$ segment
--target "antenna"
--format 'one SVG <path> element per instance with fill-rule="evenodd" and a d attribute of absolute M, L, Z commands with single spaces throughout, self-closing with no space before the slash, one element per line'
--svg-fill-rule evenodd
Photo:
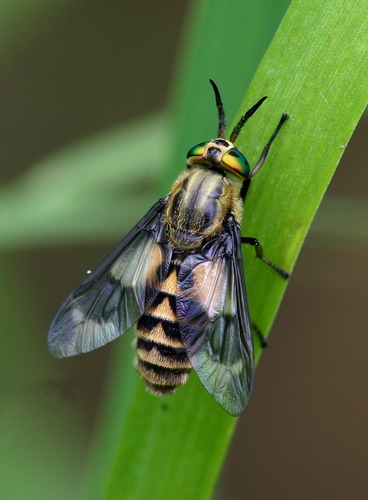
<path fill-rule="evenodd" d="M 266 96 L 262 98 L 254 105 L 242 116 L 237 124 L 234 128 L 231 134 L 230 138 L 230 142 L 234 143 L 246 121 L 254 114 L 264 101 L 267 97 L 268 96 Z"/>
<path fill-rule="evenodd" d="M 209 80 L 214 90 L 215 94 L 216 103 L 218 111 L 219 119 L 218 137 L 220 138 L 224 138 L 225 128 L 226 127 L 225 120 L 225 114 L 224 109 L 219 90 L 217 86 L 212 79 Z"/>

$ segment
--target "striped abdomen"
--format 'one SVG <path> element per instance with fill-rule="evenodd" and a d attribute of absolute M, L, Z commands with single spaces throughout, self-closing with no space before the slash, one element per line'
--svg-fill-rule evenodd
<path fill-rule="evenodd" d="M 136 352 L 135 364 L 146 384 L 148 390 L 158 395 L 167 395 L 173 393 L 177 387 L 186 383 L 188 379 L 191 367 L 184 345 L 181 339 L 176 312 L 176 293 L 178 266 L 173 263 L 167 278 L 161 285 L 161 289 L 153 303 L 140 318 L 137 325 Z"/>

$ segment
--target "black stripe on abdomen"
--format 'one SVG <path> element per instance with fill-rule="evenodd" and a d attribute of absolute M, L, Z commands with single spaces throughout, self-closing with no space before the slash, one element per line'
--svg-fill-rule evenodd
<path fill-rule="evenodd" d="M 147 389 L 157 395 L 165 395 L 173 393 L 177 387 L 186 383 L 191 369 L 191 365 L 181 338 L 176 313 L 176 298 L 171 289 L 174 288 L 178 268 L 174 267 L 171 271 L 172 273 L 162 285 L 165 291 L 160 291 L 153 303 L 141 317 L 137 324 L 137 337 L 135 342 L 136 352 L 135 365 L 145 382 Z"/>

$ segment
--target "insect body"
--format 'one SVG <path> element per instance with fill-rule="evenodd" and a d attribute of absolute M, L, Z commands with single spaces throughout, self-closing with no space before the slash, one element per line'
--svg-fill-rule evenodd
<path fill-rule="evenodd" d="M 48 342 L 50 352 L 57 357 L 71 356 L 95 349 L 115 339 L 136 324 L 136 366 L 150 391 L 159 395 L 167 395 L 186 382 L 192 367 L 210 395 L 230 414 L 239 415 L 247 404 L 253 388 L 254 366 L 252 334 L 246 297 L 241 242 L 255 246 L 257 256 L 286 279 L 288 274 L 263 256 L 262 248 L 255 238 L 241 237 L 240 228 L 243 204 L 253 175 L 259 170 L 265 159 L 271 144 L 288 116 L 284 114 L 252 172 L 246 159 L 233 144 L 243 125 L 262 103 L 264 97 L 242 117 L 228 140 L 224 140 L 225 118 L 219 91 L 212 80 L 219 116 L 218 138 L 194 146 L 187 154 L 187 170 L 177 178 L 168 196 L 158 201 L 145 216 L 107 257 L 69 296 L 58 311 L 50 327 Z M 240 189 L 227 172 L 242 180 Z"/>

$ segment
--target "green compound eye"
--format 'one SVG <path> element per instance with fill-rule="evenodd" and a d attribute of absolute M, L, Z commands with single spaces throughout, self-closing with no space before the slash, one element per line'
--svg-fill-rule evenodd
<path fill-rule="evenodd" d="M 206 146 L 209 143 L 207 142 L 203 142 L 201 143 L 200 143 L 190 149 L 187 154 L 187 158 L 203 156 Z"/>
<path fill-rule="evenodd" d="M 221 162 L 228 171 L 241 178 L 246 178 L 250 173 L 250 167 L 248 162 L 244 155 L 236 148 L 232 148 L 222 156 Z"/>

